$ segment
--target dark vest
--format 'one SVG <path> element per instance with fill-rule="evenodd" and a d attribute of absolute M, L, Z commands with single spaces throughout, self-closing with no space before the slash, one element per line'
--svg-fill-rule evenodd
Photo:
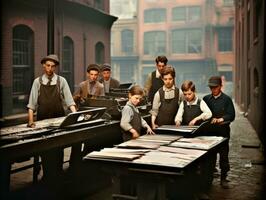
<path fill-rule="evenodd" d="M 37 120 L 47 119 L 52 118 L 61 117 L 65 115 L 64 109 L 62 103 L 60 92 L 60 79 L 58 75 L 57 84 L 55 85 L 43 85 L 41 77 L 39 78 L 40 84 L 39 94 L 38 99 L 37 118 Z"/>
<path fill-rule="evenodd" d="M 159 108 L 158 114 L 156 118 L 156 122 L 155 123 L 160 126 L 163 125 L 173 125 L 175 124 L 174 119 L 179 107 L 179 89 L 177 88 L 175 88 L 175 97 L 172 99 L 166 99 L 164 98 L 165 94 L 162 87 L 159 90 L 160 100 L 161 104 Z"/>
<path fill-rule="evenodd" d="M 156 78 L 156 71 L 153 71 L 151 77 L 151 81 L 152 79 L 151 84 L 152 82 L 151 87 L 148 94 L 148 100 L 149 102 L 153 102 L 153 99 L 155 94 L 164 84 L 163 80 L 160 78 Z"/>
<path fill-rule="evenodd" d="M 187 105 L 186 101 L 183 101 L 184 107 L 184 111 L 183 116 L 182 125 L 188 125 L 190 121 L 194 119 L 195 117 L 199 116 L 202 112 L 200 108 L 200 104 L 201 100 L 199 98 L 197 101 L 197 104 L 193 105 Z M 197 121 L 195 125 L 198 125 L 202 123 L 202 120 L 198 120 L 200 121 Z"/>
<path fill-rule="evenodd" d="M 142 125 L 141 121 L 141 117 L 140 113 L 137 113 L 134 108 L 130 105 L 128 105 L 133 111 L 134 115 L 133 113 L 133 118 L 130 123 L 133 128 L 140 134 L 141 134 Z M 123 131 L 123 141 L 127 141 L 132 139 L 132 133 L 131 133 L 128 131 Z"/>

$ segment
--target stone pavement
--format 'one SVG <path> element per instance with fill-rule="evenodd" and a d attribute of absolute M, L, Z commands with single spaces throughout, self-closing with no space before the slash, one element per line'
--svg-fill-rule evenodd
<path fill-rule="evenodd" d="M 265 192 L 266 188 L 265 177 L 265 162 L 263 157 L 261 144 L 252 126 L 239 110 L 236 106 L 237 113 L 236 119 L 231 125 L 230 154 L 230 158 L 231 170 L 228 175 L 229 183 L 231 187 L 230 189 L 223 189 L 220 185 L 220 179 L 218 174 L 216 174 L 211 191 L 209 195 L 211 200 L 259 200 L 266 199 Z M 28 185 L 32 179 L 32 170 L 31 169 L 11 175 L 11 190 L 16 191 Z M 92 194 L 76 197 L 73 199 L 90 200 L 111 200 L 111 187 L 107 186 L 98 190 Z M 13 195 L 11 199 L 29 199 L 19 196 Z M 66 149 L 66 160 L 69 155 L 69 149 Z M 13 166 L 13 168 L 24 164 L 20 163 Z M 68 192 L 66 188 L 64 192 Z"/>

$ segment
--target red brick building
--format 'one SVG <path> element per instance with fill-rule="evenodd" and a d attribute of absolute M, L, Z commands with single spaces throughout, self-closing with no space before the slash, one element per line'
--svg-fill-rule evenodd
<path fill-rule="evenodd" d="M 5 116 L 18 113 L 25 112 L 32 81 L 42 73 L 42 69 L 40 61 L 47 53 L 48 43 L 47 39 L 48 33 L 47 27 L 48 15 L 48 3 L 52 3 L 54 10 L 54 44 L 53 42 L 54 53 L 59 55 L 61 63 L 58 69 L 57 73 L 65 77 L 69 84 L 72 91 L 74 91 L 76 86 L 85 79 L 87 65 L 91 63 L 99 63 L 110 62 L 110 30 L 113 23 L 117 18 L 113 16 L 109 15 L 109 0 L 42 0 L 38 1 L 30 0 L 11 0 L 7 1 L 1 1 L 1 76 L 0 80 L 1 86 L 1 116 Z"/>
<path fill-rule="evenodd" d="M 235 20 L 236 28 L 236 58 L 235 81 L 235 100 L 244 112 L 263 142 L 265 147 L 265 74 L 265 0 L 235 0 L 236 14 Z"/>

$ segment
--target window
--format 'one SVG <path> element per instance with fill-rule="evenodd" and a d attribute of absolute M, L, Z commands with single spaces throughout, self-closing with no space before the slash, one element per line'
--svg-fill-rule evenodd
<path fill-rule="evenodd" d="M 97 9 L 105 11 L 104 10 L 104 1 L 102 0 L 95 0 L 94 3 L 94 7 Z"/>
<path fill-rule="evenodd" d="M 132 53 L 133 51 L 133 36 L 134 32 L 131 30 L 123 30 L 121 33 L 121 39 L 122 51 L 126 53 Z"/>
<path fill-rule="evenodd" d="M 98 42 L 95 47 L 95 61 L 97 64 L 101 64 L 104 63 L 105 58 L 104 51 L 104 46 L 102 42 Z"/>
<path fill-rule="evenodd" d="M 133 64 L 129 62 L 125 63 L 121 63 L 120 68 L 120 82 L 123 83 L 135 82 L 134 77 L 134 72 L 135 74 L 134 69 L 135 69 Z"/>
<path fill-rule="evenodd" d="M 174 9 L 173 7 L 172 14 L 172 20 L 175 21 L 185 21 L 186 19 L 186 7 L 175 7 Z"/>
<path fill-rule="evenodd" d="M 150 32 L 145 32 L 144 35 L 144 54 L 147 55 L 152 55 L 165 54 L 166 50 L 166 33 L 163 31 L 154 31 Z"/>
<path fill-rule="evenodd" d="M 201 17 L 201 8 L 198 6 L 190 6 L 192 7 L 188 7 L 188 21 L 196 21 L 200 19 Z"/>
<path fill-rule="evenodd" d="M 218 50 L 222 52 L 225 52 L 232 51 L 232 28 L 220 28 L 218 31 Z"/>
<path fill-rule="evenodd" d="M 65 36 L 64 38 L 63 45 L 63 61 L 61 75 L 66 78 L 67 81 L 72 92 L 73 92 L 74 82 L 74 47 L 72 39 L 69 37 Z"/>
<path fill-rule="evenodd" d="M 200 29 L 182 29 L 180 30 L 172 30 L 172 53 L 180 54 L 189 53 L 201 53 L 202 51 L 202 30 Z"/>
<path fill-rule="evenodd" d="M 172 20 L 175 21 L 184 21 L 188 22 L 197 21 L 201 19 L 201 7 L 199 6 L 190 6 L 188 7 L 176 7 L 172 9 Z"/>
<path fill-rule="evenodd" d="M 34 76 L 33 63 L 33 33 L 31 29 L 23 25 L 19 25 L 13 28 L 13 39 L 12 43 L 13 47 L 13 87 L 12 91 L 13 101 L 13 112 L 15 113 L 24 112 L 26 107 L 27 102 Z"/>
<path fill-rule="evenodd" d="M 144 13 L 144 23 L 156 23 L 165 22 L 166 20 L 166 9 L 162 8 L 158 9 L 153 9 L 145 10 Z"/>
<path fill-rule="evenodd" d="M 226 6 L 233 6 L 234 2 L 234 0 L 223 0 L 223 4 Z"/>

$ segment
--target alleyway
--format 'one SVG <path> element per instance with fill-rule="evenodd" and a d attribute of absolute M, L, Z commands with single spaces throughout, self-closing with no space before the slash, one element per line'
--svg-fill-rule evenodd
<path fill-rule="evenodd" d="M 229 189 L 225 189 L 221 188 L 219 180 L 219 175 L 217 174 L 214 180 L 212 189 L 209 197 L 214 200 L 260 200 L 265 199 L 265 190 L 266 186 L 265 181 L 265 162 L 262 153 L 260 142 L 257 137 L 255 132 L 250 124 L 240 111 L 236 107 L 237 115 L 235 122 L 231 126 L 232 129 L 230 143 L 230 157 L 231 169 L 229 176 L 231 188 Z M 11 178 L 11 187 L 12 191 L 16 191 L 20 188 L 22 188 L 32 180 L 32 170 L 25 170 L 25 172 L 13 174 Z M 111 187 L 106 187 L 100 189 L 93 194 L 85 197 L 74 198 L 74 199 L 91 200 L 111 200 Z M 11 199 L 22 199 L 16 195 L 15 195 Z M 67 189 L 65 192 L 69 192 Z"/>

